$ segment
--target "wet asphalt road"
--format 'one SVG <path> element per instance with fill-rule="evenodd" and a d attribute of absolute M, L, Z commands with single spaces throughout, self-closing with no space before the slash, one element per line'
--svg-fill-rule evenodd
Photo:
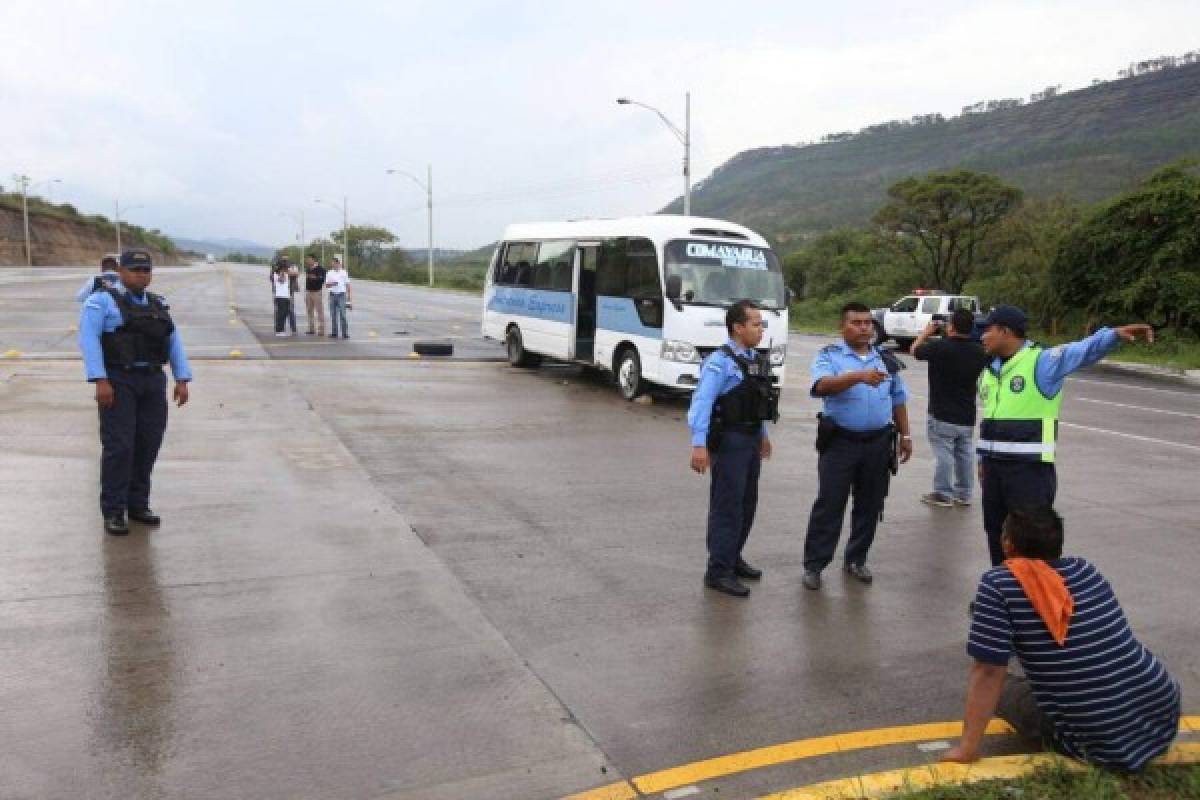
<path fill-rule="evenodd" d="M 156 474 L 154 504 L 167 520 L 161 530 L 106 540 L 95 508 L 98 450 L 94 407 L 73 353 L 78 270 L 0 270 L 0 354 L 15 349 L 22 357 L 0 361 L 0 474 L 8 488 L 0 517 L 0 797 L 231 797 L 549 798 L 698 759 L 829 733 L 959 718 L 963 696 L 965 604 L 987 559 L 978 509 L 929 509 L 916 500 L 931 482 L 932 462 L 924 437 L 924 368 L 908 359 L 917 454 L 895 481 L 871 560 L 876 585 L 860 588 L 833 572 L 819 595 L 800 588 L 802 531 L 815 491 L 814 404 L 803 392 L 803 368 L 826 339 L 792 336 L 790 381 L 747 557 L 768 571 L 748 602 L 713 595 L 700 587 L 707 481 L 687 471 L 686 400 L 660 396 L 650 405 L 626 404 L 601 380 L 565 366 L 522 372 L 493 361 L 499 349 L 478 341 L 478 297 L 358 282 L 348 341 L 273 337 L 265 267 L 162 269 L 154 286 L 170 299 L 196 365 L 193 403 L 174 414 Z M 1200 459 L 1200 391 L 1090 370 L 1069 382 L 1061 441 L 1059 508 L 1068 522 L 1068 551 L 1088 556 L 1110 577 L 1140 638 L 1160 655 L 1194 698 L 1200 678 L 1193 632 L 1200 506 L 1194 487 Z M 932 758 L 909 744 L 801 761 L 704 782 L 702 792 L 740 798 L 852 773 L 913 764 Z M 408 361 L 412 339 L 454 337 L 460 359 Z"/>

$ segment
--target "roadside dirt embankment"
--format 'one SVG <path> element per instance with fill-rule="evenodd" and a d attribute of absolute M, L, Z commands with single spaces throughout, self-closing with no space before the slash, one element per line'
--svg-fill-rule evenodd
<path fill-rule="evenodd" d="M 29 213 L 32 260 L 33 266 L 97 266 L 102 256 L 116 249 L 115 232 L 111 224 L 101 225 L 93 221 L 77 221 L 36 213 Z M 25 239 L 21 212 L 0 206 L 0 266 L 26 266 Z M 156 248 L 148 248 L 156 264 L 173 265 L 184 263 L 178 253 L 166 253 Z M 139 241 L 123 238 L 123 247 L 143 246 Z"/>

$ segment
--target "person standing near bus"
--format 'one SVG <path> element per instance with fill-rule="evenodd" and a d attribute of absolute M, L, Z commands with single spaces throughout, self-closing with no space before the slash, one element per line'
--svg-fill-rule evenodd
<path fill-rule="evenodd" d="M 754 350 L 764 337 L 761 311 L 749 300 L 738 301 L 726 312 L 727 343 L 704 360 L 688 414 L 688 422 L 691 433 L 691 469 L 700 474 L 712 468 L 707 534 L 708 564 L 703 582 L 706 587 L 741 599 L 751 592 L 739 579 L 759 580 L 763 573 L 741 558 L 756 512 L 761 461 L 770 458 L 772 449 L 765 422 L 778 420 L 778 390 L 772 385 L 770 359 Z"/>

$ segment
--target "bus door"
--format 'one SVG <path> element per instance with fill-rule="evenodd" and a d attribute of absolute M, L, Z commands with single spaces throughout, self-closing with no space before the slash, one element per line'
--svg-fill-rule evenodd
<path fill-rule="evenodd" d="M 579 242 L 577 246 L 575 289 L 577 298 L 574 349 L 574 359 L 588 363 L 594 362 L 594 351 L 596 323 L 596 277 L 600 242 Z"/>

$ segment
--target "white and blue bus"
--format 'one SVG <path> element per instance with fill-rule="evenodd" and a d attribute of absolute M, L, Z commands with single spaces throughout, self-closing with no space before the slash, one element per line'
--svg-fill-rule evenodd
<path fill-rule="evenodd" d="M 662 215 L 617 219 L 509 225 L 492 258 L 484 292 L 482 331 L 485 338 L 505 342 L 509 362 L 515 367 L 535 367 L 544 358 L 586 365 L 613 372 L 621 394 L 630 401 L 654 385 L 685 390 L 695 388 L 702 359 L 726 341 L 725 310 L 738 299 L 753 299 L 762 309 L 766 329 L 760 350 L 769 354 L 776 383 L 783 384 L 790 293 L 785 284 L 780 262 L 764 238 L 743 226 L 715 219 Z"/>

